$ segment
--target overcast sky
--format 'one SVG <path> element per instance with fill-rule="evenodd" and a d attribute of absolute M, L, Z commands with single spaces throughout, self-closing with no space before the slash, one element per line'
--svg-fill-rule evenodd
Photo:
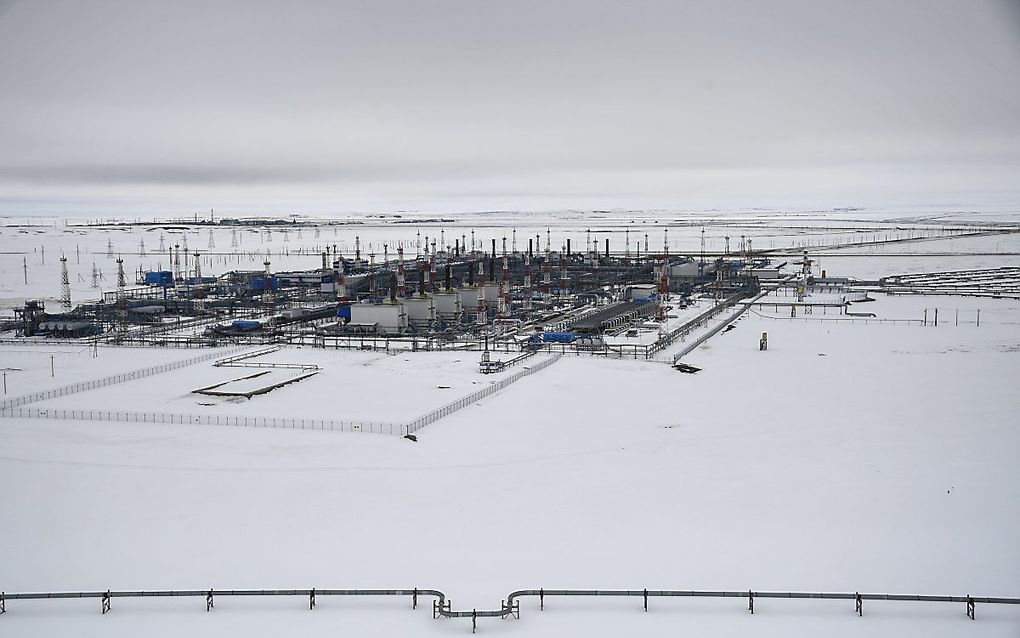
<path fill-rule="evenodd" d="M 210 209 L 260 212 L 655 207 L 1020 203 L 1020 0 L 732 1 L 387 1 L 0 0 L 0 213 L 149 212 Z"/>

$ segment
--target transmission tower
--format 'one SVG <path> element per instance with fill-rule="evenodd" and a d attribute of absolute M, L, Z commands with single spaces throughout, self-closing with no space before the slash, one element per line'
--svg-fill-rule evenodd
<path fill-rule="evenodd" d="M 705 231 L 704 226 L 701 230 L 701 241 L 700 252 L 699 271 L 699 275 L 703 275 L 705 268 Z"/>
<path fill-rule="evenodd" d="M 264 275 L 262 299 L 264 308 L 264 312 L 267 317 L 267 324 L 271 339 L 275 340 L 275 301 L 274 292 L 272 284 L 272 276 L 270 268 L 270 261 L 267 259 L 264 263 Z"/>
<path fill-rule="evenodd" d="M 67 268 L 67 259 L 63 255 L 60 259 L 61 265 L 61 306 L 66 311 L 70 311 L 72 307 L 71 302 L 71 295 L 68 271 Z"/>
<path fill-rule="evenodd" d="M 119 326 L 121 330 L 126 330 L 127 308 L 127 301 L 125 293 L 125 288 L 126 284 L 122 258 L 118 257 L 117 262 L 117 299 L 116 303 L 118 320 Z"/>

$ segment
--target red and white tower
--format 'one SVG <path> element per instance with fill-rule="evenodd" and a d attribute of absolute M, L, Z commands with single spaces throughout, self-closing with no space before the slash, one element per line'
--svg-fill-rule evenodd
<path fill-rule="evenodd" d="M 432 250 L 429 261 L 429 274 L 427 278 L 428 290 L 434 293 L 436 290 L 437 270 L 436 263 L 436 250 L 435 241 L 433 241 Z"/>
<path fill-rule="evenodd" d="M 508 291 L 508 264 L 507 257 L 504 250 L 502 258 L 501 274 L 498 291 L 498 297 L 497 316 L 500 318 L 507 318 L 509 314 Z"/>
<path fill-rule="evenodd" d="M 342 302 L 340 303 L 347 301 L 347 294 L 345 281 L 344 264 L 343 257 L 338 255 L 336 261 L 334 261 L 337 301 Z"/>
<path fill-rule="evenodd" d="M 484 266 L 485 260 L 480 258 L 479 262 L 477 286 L 477 296 L 476 323 L 479 325 L 485 325 L 487 321 L 484 292 L 485 270 Z"/>
<path fill-rule="evenodd" d="M 262 299 L 264 315 L 267 317 L 267 326 L 271 337 L 275 335 L 275 299 L 272 284 L 272 276 L 270 266 L 270 261 L 267 259 L 264 263 L 263 286 Z"/>
<path fill-rule="evenodd" d="M 397 293 L 397 299 L 404 299 L 406 295 L 406 276 L 403 255 L 403 247 L 398 247 L 397 253 L 398 257 L 396 281 Z"/>
<path fill-rule="evenodd" d="M 567 273 L 566 246 L 561 247 L 559 262 L 560 268 L 560 282 L 559 295 L 561 298 L 567 296 L 569 282 Z"/>
<path fill-rule="evenodd" d="M 524 311 L 530 311 L 532 302 L 531 275 L 530 255 L 525 252 L 524 259 L 524 279 L 523 283 L 524 305 Z"/>
<path fill-rule="evenodd" d="M 658 290 L 658 304 L 656 314 L 656 318 L 660 321 L 665 320 L 665 304 L 669 291 L 669 275 L 668 231 L 666 229 L 664 243 L 664 252 L 659 275 Z"/>
<path fill-rule="evenodd" d="M 552 267 L 551 252 L 549 244 L 547 240 L 544 257 L 543 268 L 543 302 L 548 307 L 551 303 L 551 271 Z"/>

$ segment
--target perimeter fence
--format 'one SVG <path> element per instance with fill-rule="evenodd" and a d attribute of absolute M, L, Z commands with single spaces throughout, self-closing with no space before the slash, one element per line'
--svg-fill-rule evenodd
<path fill-rule="evenodd" d="M 514 373 L 462 398 L 429 412 L 422 416 L 406 424 L 406 434 L 413 433 L 421 428 L 499 391 L 527 376 L 543 369 L 559 360 L 563 355 L 555 354 L 531 366 L 522 369 Z"/>
<path fill-rule="evenodd" d="M 341 420 L 292 417 L 276 417 L 229 415 L 212 415 L 91 409 L 37 408 L 3 408 L 3 416 L 28 419 L 50 419 L 161 424 L 203 425 L 293 429 L 382 433 L 405 435 L 405 424 L 359 420 Z"/>
<path fill-rule="evenodd" d="M 556 354 L 494 382 L 462 398 L 431 411 L 407 423 L 348 419 L 318 419 L 314 418 L 174 413 L 97 409 L 83 409 L 51 407 L 21 407 L 27 404 L 149 376 L 215 357 L 222 357 L 224 352 L 208 355 L 118 375 L 12 399 L 9 405 L 0 405 L 0 416 L 12 418 L 69 420 L 248 427 L 379 433 L 395 435 L 406 435 L 417 431 L 423 427 L 497 392 L 525 377 L 548 367 L 562 356 Z"/>
<path fill-rule="evenodd" d="M 193 357 L 160 365 L 67 385 L 60 387 L 19 396 L 0 402 L 0 411 L 32 403 L 38 402 L 143 378 L 192 365 L 196 363 L 224 356 L 224 351 L 218 350 Z M 236 352 L 243 348 L 234 348 L 226 352 Z"/>

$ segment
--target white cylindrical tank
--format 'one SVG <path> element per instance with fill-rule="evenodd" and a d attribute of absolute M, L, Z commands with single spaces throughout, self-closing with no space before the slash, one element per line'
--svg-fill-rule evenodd
<path fill-rule="evenodd" d="M 462 288 L 457 291 L 461 307 L 471 310 L 475 309 L 477 305 L 478 295 L 478 288 L 474 287 L 469 288 Z"/>
<path fill-rule="evenodd" d="M 461 301 L 461 297 L 457 292 L 451 291 L 449 292 L 439 292 L 434 294 L 434 306 L 436 314 L 445 318 L 460 316 L 462 306 Z M 474 302 L 477 304 L 477 297 Z"/>
<path fill-rule="evenodd" d="M 426 325 L 430 323 L 434 320 L 434 309 L 432 297 L 414 297 L 403 300 L 404 305 L 406 309 L 407 320 L 409 324 L 416 325 Z"/>
<path fill-rule="evenodd" d="M 483 289 L 484 298 L 487 304 L 492 305 L 496 304 L 498 300 L 499 288 L 499 284 L 494 282 L 488 282 L 484 284 Z"/>
<path fill-rule="evenodd" d="M 403 305 L 398 303 L 392 303 L 370 304 L 359 303 L 351 305 L 351 324 L 376 324 L 378 332 L 385 334 L 392 334 L 401 332 L 407 328 L 407 315 Z"/>

